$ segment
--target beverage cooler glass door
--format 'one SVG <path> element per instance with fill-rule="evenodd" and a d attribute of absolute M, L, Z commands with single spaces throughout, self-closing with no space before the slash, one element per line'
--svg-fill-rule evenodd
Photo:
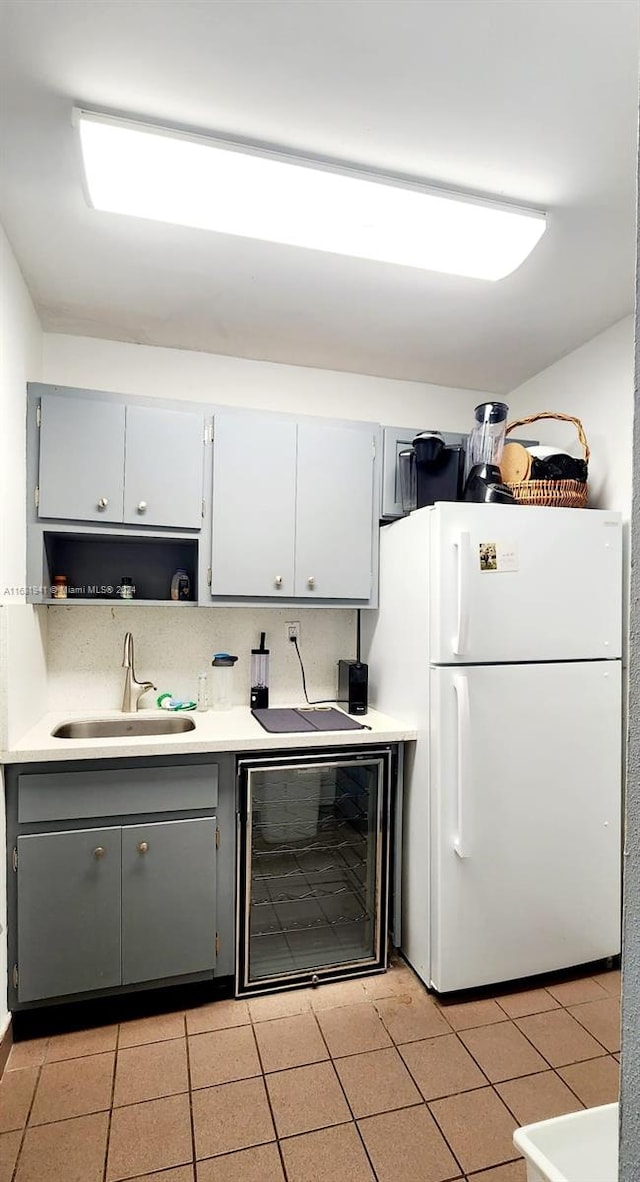
<path fill-rule="evenodd" d="M 238 946 L 236 984 L 238 993 L 265 991 L 282 984 L 313 983 L 386 967 L 389 790 L 391 749 L 307 758 L 239 760 L 240 793 L 238 879 Z"/>

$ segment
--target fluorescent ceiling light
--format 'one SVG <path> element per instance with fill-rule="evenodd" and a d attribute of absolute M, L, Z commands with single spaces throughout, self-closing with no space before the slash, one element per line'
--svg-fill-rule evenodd
<path fill-rule="evenodd" d="M 495 280 L 510 274 L 529 255 L 545 231 L 546 220 L 543 212 L 421 186 L 415 183 L 254 148 L 87 112 L 77 112 L 89 200 L 96 209 L 274 242 L 459 275 Z"/>

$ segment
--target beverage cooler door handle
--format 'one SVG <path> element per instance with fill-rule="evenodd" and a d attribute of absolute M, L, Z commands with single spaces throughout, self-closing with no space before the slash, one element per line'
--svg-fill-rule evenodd
<path fill-rule="evenodd" d="M 469 532 L 460 532 L 459 538 L 453 543 L 457 554 L 457 622 L 456 633 L 452 642 L 452 648 L 455 656 L 462 656 L 467 651 L 469 639 L 469 597 L 471 541 Z"/>
<path fill-rule="evenodd" d="M 469 858 L 468 821 L 466 801 L 469 778 L 470 730 L 470 714 L 468 682 L 466 676 L 454 675 L 453 684 L 457 702 L 457 833 L 453 842 L 453 847 L 457 855 L 462 859 Z"/>

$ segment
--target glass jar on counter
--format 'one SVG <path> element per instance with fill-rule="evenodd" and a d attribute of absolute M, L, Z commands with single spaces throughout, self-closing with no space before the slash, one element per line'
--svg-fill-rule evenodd
<path fill-rule="evenodd" d="M 234 666 L 238 659 L 236 656 L 225 653 L 218 653 L 213 656 L 212 662 L 210 703 L 213 710 L 229 710 L 232 704 L 233 674 Z"/>

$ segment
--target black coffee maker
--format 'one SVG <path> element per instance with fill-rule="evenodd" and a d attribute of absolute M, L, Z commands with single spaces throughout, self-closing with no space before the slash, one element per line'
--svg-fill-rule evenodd
<path fill-rule="evenodd" d="M 419 432 L 412 442 L 412 447 L 401 451 L 398 456 L 402 507 L 405 514 L 417 508 L 432 505 L 437 501 L 455 501 L 461 499 L 464 479 L 465 449 L 461 446 L 447 446 L 440 434 L 434 431 Z"/>

